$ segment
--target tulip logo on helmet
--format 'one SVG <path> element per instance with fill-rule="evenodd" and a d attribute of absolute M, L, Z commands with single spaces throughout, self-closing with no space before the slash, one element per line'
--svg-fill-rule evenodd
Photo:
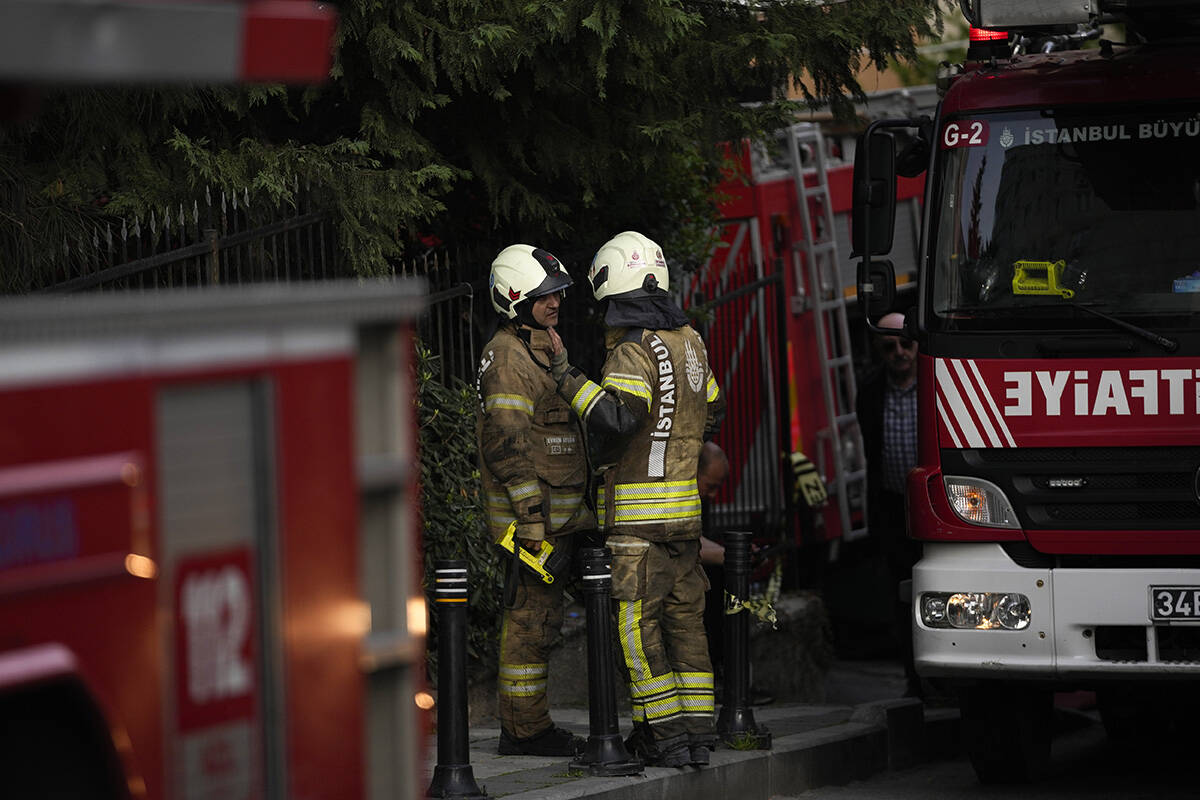
<path fill-rule="evenodd" d="M 638 250 L 633 250 L 630 255 L 629 260 L 627 264 L 627 268 L 634 269 L 641 266 L 641 256 Z"/>

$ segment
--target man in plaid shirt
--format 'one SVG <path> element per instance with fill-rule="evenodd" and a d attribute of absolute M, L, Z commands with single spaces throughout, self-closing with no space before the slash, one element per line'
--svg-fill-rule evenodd
<path fill-rule="evenodd" d="M 900 645 L 910 696 L 920 694 L 920 683 L 913 666 L 911 624 L 909 620 L 910 605 L 900 601 L 897 584 L 911 578 L 912 567 L 919 558 L 919 545 L 907 537 L 905 511 L 905 486 L 907 474 L 915 464 L 917 455 L 917 343 L 902 334 L 904 315 L 892 312 L 879 320 L 877 327 L 898 331 L 895 335 L 875 335 L 874 349 L 882 363 L 882 369 L 862 384 L 857 397 L 857 414 L 865 448 L 868 472 L 868 524 L 872 537 L 879 543 L 886 561 L 890 578 L 888 591 L 895 600 L 894 631 Z"/>

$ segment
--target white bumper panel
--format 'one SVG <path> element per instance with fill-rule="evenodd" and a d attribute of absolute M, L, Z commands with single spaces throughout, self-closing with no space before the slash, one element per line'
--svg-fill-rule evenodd
<path fill-rule="evenodd" d="M 1139 675 L 1200 677 L 1200 662 L 1158 662 L 1155 641 L 1157 628 L 1150 623 L 1149 585 L 1200 585 L 1200 570 L 1168 569 L 1026 569 L 1015 564 L 997 543 L 925 543 L 923 559 L 913 568 L 914 655 L 917 672 L 926 677 L 1116 678 Z M 923 592 L 942 592 L 1020 592 L 1029 598 L 1032 610 L 1030 627 L 1024 631 L 933 629 L 920 622 L 919 598 Z M 1102 660 L 1096 656 L 1095 633 L 1097 626 L 1142 626 L 1147 636 L 1147 658 L 1135 661 Z"/>

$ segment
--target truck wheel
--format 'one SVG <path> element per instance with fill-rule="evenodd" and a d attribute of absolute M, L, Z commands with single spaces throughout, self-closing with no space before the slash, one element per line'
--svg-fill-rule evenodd
<path fill-rule="evenodd" d="M 961 718 L 965 749 L 980 781 L 986 784 L 1019 783 L 1034 780 L 1043 773 L 1049 760 L 1052 728 L 1053 695 L 1050 691 L 996 682 L 989 682 L 966 688 L 961 699 Z"/>
<path fill-rule="evenodd" d="M 1151 686 L 1132 684 L 1118 684 L 1097 689 L 1097 703 L 1102 724 L 1110 741 L 1130 749 L 1147 752 L 1153 750 L 1157 757 L 1161 757 L 1163 748 L 1177 742 L 1190 742 L 1193 738 L 1194 721 L 1200 709 L 1200 691 L 1190 684 L 1164 683 Z"/>
<path fill-rule="evenodd" d="M 1107 736 L 1112 742 L 1124 745 L 1137 746 L 1150 741 L 1146 734 L 1153 730 L 1153 715 L 1143 699 L 1134 692 L 1123 688 L 1110 688 L 1097 691 L 1097 703 L 1100 713 L 1101 720 Z"/>

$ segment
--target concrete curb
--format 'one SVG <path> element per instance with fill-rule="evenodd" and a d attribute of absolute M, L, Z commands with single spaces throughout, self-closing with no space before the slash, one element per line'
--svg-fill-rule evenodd
<path fill-rule="evenodd" d="M 775 737 L 771 751 L 740 751 L 722 748 L 712 753 L 708 768 L 647 768 L 642 776 L 613 778 L 588 777 L 568 778 L 565 763 L 537 768 L 522 775 L 519 783 L 536 787 L 519 792 L 510 778 L 497 793 L 488 792 L 485 780 L 480 786 L 493 797 L 503 796 L 508 800 L 664 800 L 681 797 L 690 800 L 724 800 L 732 796 L 744 800 L 767 800 L 774 795 L 793 794 L 822 786 L 843 784 L 892 769 L 902 769 L 928 760 L 931 754 L 947 754 L 945 743 L 958 743 L 958 710 L 952 709 L 926 710 L 920 700 L 908 698 L 867 703 L 849 710 L 844 721 L 797 733 Z"/>

